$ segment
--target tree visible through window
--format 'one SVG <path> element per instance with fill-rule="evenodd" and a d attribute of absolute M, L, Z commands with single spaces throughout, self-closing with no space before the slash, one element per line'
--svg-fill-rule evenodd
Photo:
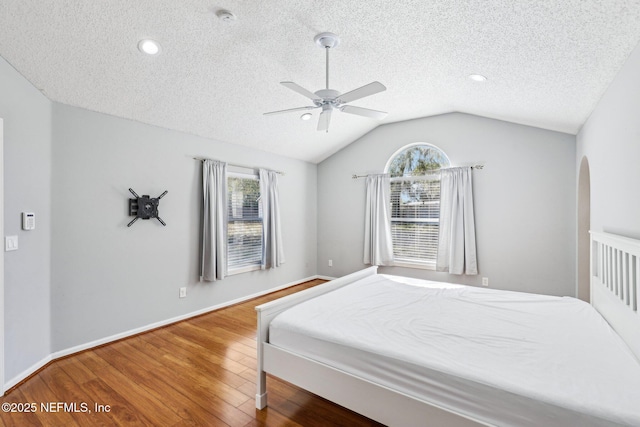
<path fill-rule="evenodd" d="M 436 172 L 441 168 L 450 166 L 449 160 L 445 153 L 433 145 L 422 143 L 409 145 L 394 154 L 387 164 L 386 171 L 391 176 L 391 227 L 395 264 L 419 265 L 434 268 L 436 259 L 439 227 L 440 195 L 440 175 Z"/>

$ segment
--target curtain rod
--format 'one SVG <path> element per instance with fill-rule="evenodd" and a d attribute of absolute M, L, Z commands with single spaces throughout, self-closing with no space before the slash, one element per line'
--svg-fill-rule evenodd
<path fill-rule="evenodd" d="M 471 166 L 471 169 L 475 169 L 480 170 L 484 168 L 484 165 L 482 164 L 479 164 Z M 353 176 L 352 174 L 352 179 L 355 179 L 367 177 L 370 175 L 358 175 L 354 174 Z M 436 173 L 440 170 L 432 172 L 432 173 Z M 441 168 L 444 169 L 451 169 L 449 168 Z"/>
<path fill-rule="evenodd" d="M 229 166 L 239 167 L 243 168 L 252 169 L 261 169 L 261 168 L 243 165 L 228 163 Z M 207 160 L 213 160 L 218 161 L 214 159 L 209 159 L 203 158 L 193 157 L 194 160 L 202 161 Z M 281 171 L 273 171 L 278 174 L 283 175 L 285 175 L 285 172 Z M 267 168 L 262 168 L 262 169 L 265 169 L 272 170 Z"/>

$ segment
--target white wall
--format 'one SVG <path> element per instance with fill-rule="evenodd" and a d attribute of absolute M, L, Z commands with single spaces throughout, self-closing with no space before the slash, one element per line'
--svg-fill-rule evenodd
<path fill-rule="evenodd" d="M 353 180 L 351 174 L 381 173 L 389 157 L 398 149 L 412 142 L 426 142 L 436 145 L 447 153 L 453 165 L 461 165 L 479 161 L 486 162 L 485 170 L 473 171 L 479 276 L 456 276 L 425 270 L 402 268 L 382 268 L 380 272 L 479 285 L 482 276 L 490 278 L 490 287 L 557 295 L 575 295 L 575 136 L 459 113 L 443 115 L 380 126 L 318 165 L 318 261 L 319 275 L 338 276 L 363 268 L 363 248 L 365 187 L 363 179 Z M 333 260 L 333 267 L 327 267 L 329 258 Z"/>
<path fill-rule="evenodd" d="M 19 250 L 5 253 L 5 296 L 4 300 L 5 332 L 5 380 L 9 381 L 38 363 L 48 356 L 51 350 L 50 327 L 50 270 L 51 224 L 50 215 L 51 205 L 50 186 L 51 172 L 50 160 L 51 154 L 51 103 L 4 60 L 0 56 L 0 115 L 4 120 L 4 200 L 5 234 L 19 236 Z M 31 231 L 21 231 L 21 214 L 24 210 L 36 213 L 36 229 Z"/>
<path fill-rule="evenodd" d="M 640 153 L 640 79 L 640 44 L 634 50 L 605 93 L 598 105 L 577 136 L 577 149 L 576 164 L 580 165 L 583 156 L 587 156 L 590 169 L 591 195 L 591 230 L 611 232 L 634 238 L 640 238 L 640 169 L 639 165 Z"/>
<path fill-rule="evenodd" d="M 53 170 L 52 301 L 53 351 L 60 351 L 109 336 L 291 283 L 316 274 L 316 187 L 316 165 L 263 152 L 164 129 L 64 105 L 53 103 Z M 242 165 L 266 167 L 287 172 L 279 179 L 286 263 L 278 269 L 239 274 L 217 282 L 199 282 L 201 164 L 192 157 L 213 158 Z M 168 189 L 168 194 L 160 201 L 159 216 L 168 224 L 165 228 L 157 220 L 138 221 L 129 229 L 128 203 L 130 186 L 140 195 L 147 194 L 155 197 Z M 188 298 L 178 299 L 178 289 L 188 286 Z"/>

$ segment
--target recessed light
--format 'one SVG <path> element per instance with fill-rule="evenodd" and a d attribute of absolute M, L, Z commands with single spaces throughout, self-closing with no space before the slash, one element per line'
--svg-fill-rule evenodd
<path fill-rule="evenodd" d="M 159 53 L 160 51 L 160 46 L 156 41 L 149 39 L 144 39 L 139 41 L 138 45 L 138 49 L 142 52 L 149 55 L 155 55 Z"/>
<path fill-rule="evenodd" d="M 478 74 L 473 74 L 469 75 L 469 77 L 470 79 L 476 82 L 483 82 L 487 81 L 487 78 L 485 76 Z"/>
<path fill-rule="evenodd" d="M 312 114 L 310 113 L 305 113 L 300 116 L 301 121 L 302 120 L 307 121 L 311 119 L 312 118 Z"/>

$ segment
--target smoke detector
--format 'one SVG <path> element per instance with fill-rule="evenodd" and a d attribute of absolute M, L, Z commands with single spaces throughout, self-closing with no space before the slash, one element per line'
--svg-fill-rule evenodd
<path fill-rule="evenodd" d="M 218 18 L 222 21 L 226 23 L 228 23 L 232 22 L 236 20 L 236 16 L 234 14 L 227 10 L 219 10 L 216 14 Z"/>

